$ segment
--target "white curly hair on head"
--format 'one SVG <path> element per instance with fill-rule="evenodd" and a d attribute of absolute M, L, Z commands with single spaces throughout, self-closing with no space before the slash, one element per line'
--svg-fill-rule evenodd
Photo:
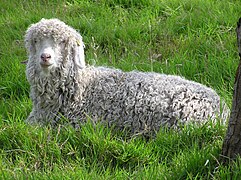
<path fill-rule="evenodd" d="M 29 55 L 29 59 L 28 64 L 35 63 L 36 68 L 37 68 L 41 71 L 49 73 L 49 70 L 54 67 L 59 67 L 59 65 L 64 65 L 67 61 L 71 61 L 80 68 L 84 68 L 85 66 L 84 46 L 81 35 L 74 29 L 63 22 L 57 19 L 43 19 L 37 23 L 30 26 L 27 31 L 25 37 L 25 46 Z M 60 48 L 64 49 L 67 52 L 61 52 Z M 63 55 L 64 53 L 65 57 L 58 57 Z M 62 58 L 63 62 L 59 62 Z"/>

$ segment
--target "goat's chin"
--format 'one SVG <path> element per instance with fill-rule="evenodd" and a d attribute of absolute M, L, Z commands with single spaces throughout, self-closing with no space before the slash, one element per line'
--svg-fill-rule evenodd
<path fill-rule="evenodd" d="M 47 65 L 42 65 L 40 64 L 39 66 L 40 76 L 47 77 L 47 76 L 51 76 L 51 73 L 54 72 L 55 68 L 56 68 L 53 64 L 51 65 L 45 66 Z"/>

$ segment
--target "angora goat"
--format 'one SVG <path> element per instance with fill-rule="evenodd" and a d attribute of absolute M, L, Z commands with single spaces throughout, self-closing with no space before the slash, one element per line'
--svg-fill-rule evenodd
<path fill-rule="evenodd" d="M 105 123 L 109 126 L 114 126 L 120 129 L 127 129 L 132 133 L 142 133 L 157 132 L 162 126 L 174 127 L 191 122 L 198 124 L 202 124 L 208 120 L 217 118 L 225 121 L 229 111 L 225 103 L 221 103 L 220 98 L 215 91 L 205 86 L 198 83 L 186 80 L 178 76 L 160 74 L 151 72 L 147 73 L 134 71 L 130 72 L 125 72 L 111 68 L 87 66 L 84 59 L 84 46 L 81 35 L 75 30 L 64 23 L 57 19 L 42 19 L 41 21 L 30 26 L 26 33 L 25 42 L 29 57 L 26 70 L 27 78 L 31 86 L 31 91 L 30 95 L 33 103 L 33 108 L 26 122 L 32 124 L 42 124 L 49 123 L 54 125 L 58 123 L 62 117 L 66 118 L 71 125 L 77 126 L 89 118 L 93 121 L 100 121 Z"/>

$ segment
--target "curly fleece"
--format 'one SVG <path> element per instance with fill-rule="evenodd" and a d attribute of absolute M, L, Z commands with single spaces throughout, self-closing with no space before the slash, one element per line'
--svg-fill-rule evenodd
<path fill-rule="evenodd" d="M 80 66 L 77 66 L 75 57 L 72 52 L 79 46 L 83 46 L 82 38 L 78 32 L 57 19 L 43 20 L 30 26 L 25 37 L 26 47 L 29 53 L 29 58 L 26 71 L 27 77 L 31 87 L 31 91 L 30 95 L 33 103 L 33 108 L 27 120 L 28 123 L 35 124 L 44 124 L 46 123 L 57 124 L 63 116 L 74 126 L 78 126 L 89 118 L 93 121 L 101 121 L 110 126 L 114 126 L 120 129 L 127 129 L 133 133 L 142 133 L 157 132 L 162 126 L 175 127 L 192 122 L 198 124 L 202 124 L 210 120 L 220 119 L 224 121 L 228 118 L 229 110 L 225 104 L 221 102 L 220 98 L 214 90 L 196 82 L 190 81 L 178 76 L 168 75 L 151 72 L 144 73 L 135 71 L 127 72 L 112 68 L 101 67 L 85 66 L 83 58 L 79 62 Z M 36 39 L 40 39 L 52 36 L 56 42 L 64 40 L 69 43 L 64 54 L 58 60 L 60 65 L 56 68 L 47 76 L 40 76 L 39 71 L 36 70 L 36 60 L 35 51 L 33 43 Z M 79 56 L 84 57 L 84 53 Z"/>

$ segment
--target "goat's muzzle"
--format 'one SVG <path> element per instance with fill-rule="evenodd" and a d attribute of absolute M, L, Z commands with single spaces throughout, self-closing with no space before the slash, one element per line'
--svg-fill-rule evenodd
<path fill-rule="evenodd" d="M 47 53 L 42 53 L 41 55 L 41 59 L 43 62 L 47 62 L 51 59 L 51 55 Z"/>
<path fill-rule="evenodd" d="M 52 65 L 51 60 L 50 62 L 51 58 L 51 55 L 47 53 L 42 53 L 40 57 L 41 59 L 40 65 L 45 68 L 46 68 L 51 65 Z"/>

